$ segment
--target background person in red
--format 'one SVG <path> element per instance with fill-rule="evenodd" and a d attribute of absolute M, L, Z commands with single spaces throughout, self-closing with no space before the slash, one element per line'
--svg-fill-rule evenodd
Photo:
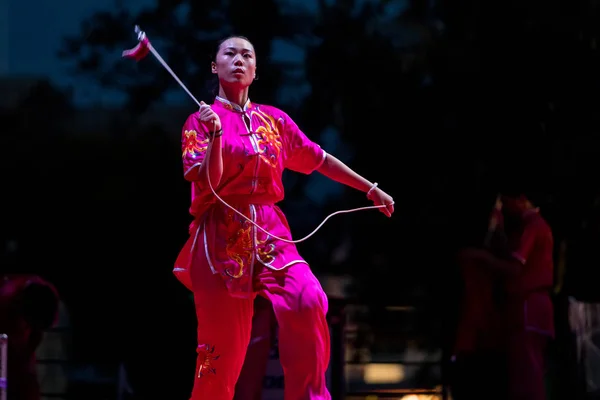
<path fill-rule="evenodd" d="M 554 333 L 553 305 L 550 295 L 553 285 L 553 235 L 550 227 L 524 190 L 503 192 L 502 198 L 508 242 L 512 258 L 508 260 L 500 259 L 486 250 L 474 249 L 469 251 L 470 257 L 482 261 L 479 265 L 486 266 L 503 278 L 507 298 L 502 318 L 505 325 L 505 349 L 508 381 L 507 386 L 509 400 L 546 400 L 544 377 L 546 348 Z"/>
<path fill-rule="evenodd" d="M 59 298 L 54 285 L 35 275 L 16 274 L 12 275 L 0 275 L 0 333 L 8 334 L 7 379 L 7 399 L 22 400 L 40 400 L 40 387 L 36 371 L 36 359 L 35 352 L 42 340 L 44 331 L 53 325 L 57 317 Z"/>
<path fill-rule="evenodd" d="M 503 281 L 488 268 L 480 266 L 481 260 L 469 257 L 468 249 L 464 254 L 460 253 L 458 261 L 463 289 L 458 325 L 453 348 L 451 388 L 453 399 L 458 400 L 478 398 L 485 392 L 488 399 L 505 400 L 505 395 L 499 390 L 489 391 L 490 387 L 504 387 L 504 366 L 501 342 L 501 330 L 498 321 L 498 313 L 504 305 Z M 507 244 L 503 226 L 502 203 L 499 195 L 490 215 L 487 232 L 482 247 L 501 259 L 507 257 Z"/>

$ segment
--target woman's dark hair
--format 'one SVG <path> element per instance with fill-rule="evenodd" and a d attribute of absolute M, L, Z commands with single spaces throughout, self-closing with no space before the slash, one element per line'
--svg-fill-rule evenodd
<path fill-rule="evenodd" d="M 241 35 L 230 35 L 218 41 L 216 48 L 212 56 L 211 61 L 216 61 L 217 56 L 221 48 L 222 44 L 231 39 L 236 38 L 242 39 L 248 42 L 253 46 L 252 42 L 246 37 Z M 211 92 L 213 96 L 217 96 L 219 91 L 219 80 L 216 75 L 211 83 Z"/>
<path fill-rule="evenodd" d="M 219 51 L 220 51 L 221 46 L 228 40 L 236 38 L 244 40 L 248 42 L 253 46 L 252 42 L 246 37 L 241 35 L 231 35 L 222 39 L 218 42 L 214 53 L 211 61 L 215 61 Z"/>

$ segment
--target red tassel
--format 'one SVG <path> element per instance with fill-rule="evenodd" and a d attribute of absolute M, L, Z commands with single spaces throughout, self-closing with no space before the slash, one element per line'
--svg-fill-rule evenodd
<path fill-rule="evenodd" d="M 134 48 L 127 50 L 123 51 L 122 56 L 128 58 L 133 58 L 138 62 L 147 56 L 150 50 L 149 48 L 150 44 L 148 38 L 144 35 L 138 44 Z"/>

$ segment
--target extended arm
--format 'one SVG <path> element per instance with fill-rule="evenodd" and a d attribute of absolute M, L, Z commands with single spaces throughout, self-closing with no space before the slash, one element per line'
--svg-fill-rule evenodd
<path fill-rule="evenodd" d="M 324 161 L 317 171 L 330 179 L 366 193 L 374 185 L 372 183 L 361 176 L 354 171 L 341 161 L 329 153 L 326 156 Z"/>
<path fill-rule="evenodd" d="M 355 172 L 341 161 L 332 155 L 323 151 L 318 145 L 308 139 L 306 136 L 289 117 L 285 114 L 285 141 L 286 145 L 285 150 L 286 156 L 285 167 L 298 172 L 309 174 L 316 170 L 325 176 L 335 181 L 366 193 L 368 198 L 377 206 L 386 206 L 379 209 L 389 218 L 394 211 L 393 198 L 381 190 L 375 187 L 375 184 L 367 180 Z"/>
<path fill-rule="evenodd" d="M 367 193 L 374 187 L 374 183 L 372 183 L 358 174 L 340 160 L 328 153 L 325 158 L 322 164 L 316 171 L 335 181 L 363 192 Z M 378 188 L 376 188 L 369 193 L 369 198 L 373 201 L 375 205 L 386 205 L 380 210 L 389 217 L 394 211 L 393 198 Z"/>

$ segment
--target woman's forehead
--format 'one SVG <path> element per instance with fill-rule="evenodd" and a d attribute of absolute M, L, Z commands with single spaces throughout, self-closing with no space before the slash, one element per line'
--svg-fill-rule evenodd
<path fill-rule="evenodd" d="M 246 50 L 250 51 L 254 51 L 254 49 L 251 43 L 245 39 L 236 37 L 232 38 L 230 38 L 224 41 L 221 45 L 221 50 L 227 49 Z"/>

